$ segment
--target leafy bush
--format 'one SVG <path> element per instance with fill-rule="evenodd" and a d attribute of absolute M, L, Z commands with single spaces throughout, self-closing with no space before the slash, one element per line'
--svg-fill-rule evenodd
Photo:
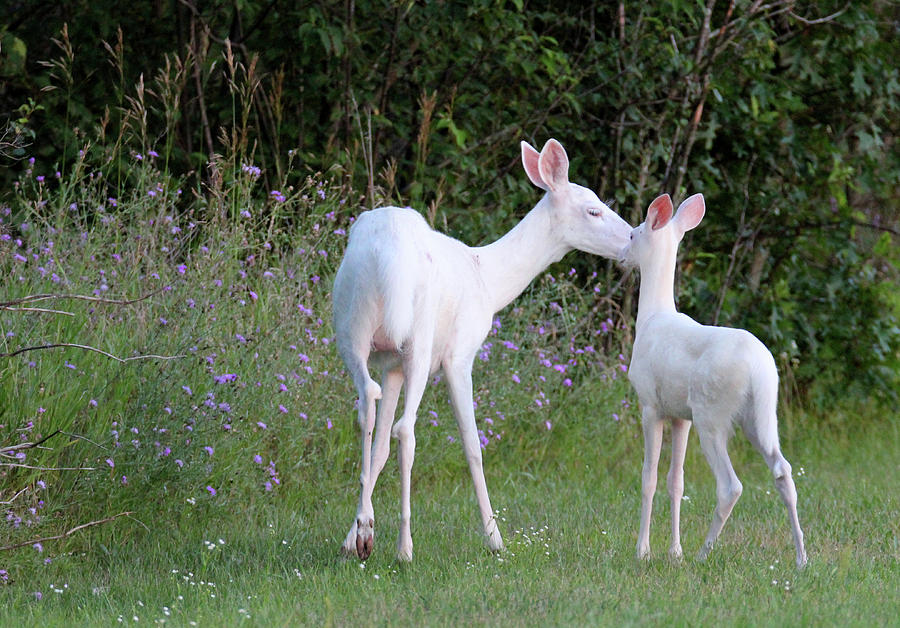
<path fill-rule="evenodd" d="M 450 233 L 476 245 L 498 236 L 535 200 L 535 192 L 519 173 L 516 141 L 560 137 L 573 160 L 573 178 L 594 188 L 632 222 L 638 222 L 649 199 L 662 190 L 679 197 L 698 190 L 706 194 L 711 218 L 685 248 L 680 306 L 700 320 L 750 327 L 774 350 L 801 400 L 847 392 L 830 384 L 842 380 L 863 395 L 891 396 L 896 390 L 898 365 L 896 234 L 900 228 L 894 207 L 900 169 L 896 151 L 898 76 L 890 5 L 882 2 L 842 3 L 623 3 L 480 2 L 203 3 L 135 4 L 124 14 L 105 3 L 58 2 L 48 11 L 30 11 L 21 2 L 3 31 L 3 107 L 12 120 L 7 159 L 35 155 L 46 178 L 58 171 L 73 187 L 51 199 L 60 217 L 74 202 L 90 224 L 90 207 L 78 200 L 86 171 L 102 172 L 103 195 L 117 199 L 154 182 L 171 195 L 178 180 L 184 193 L 173 200 L 176 213 L 195 222 L 237 220 L 247 205 L 268 198 L 245 227 L 263 241 L 288 242 L 305 209 L 271 201 L 271 191 L 306 190 L 305 177 L 321 171 L 346 189 L 365 190 L 335 210 L 344 222 L 361 207 L 383 202 L 412 203 Z M 586 258 L 575 263 L 579 277 L 617 275 L 611 265 Z M 603 303 L 624 302 L 623 319 L 632 318 L 634 281 L 627 281 Z M 10 185 L 30 167 L 24 158 L 1 174 Z M 154 174 L 134 160 L 156 153 Z"/>

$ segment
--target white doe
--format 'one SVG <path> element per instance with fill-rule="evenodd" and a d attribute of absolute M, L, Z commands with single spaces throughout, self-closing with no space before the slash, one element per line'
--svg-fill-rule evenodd
<path fill-rule="evenodd" d="M 685 232 L 697 226 L 706 212 L 702 193 L 684 200 L 673 219 L 673 203 L 668 194 L 658 197 L 649 205 L 645 222 L 634 229 L 620 259 L 627 265 L 640 267 L 641 278 L 635 338 L 629 376 L 640 400 L 645 446 L 642 475 L 641 517 L 637 545 L 637 559 L 650 558 L 649 528 L 664 421 L 672 423 L 672 460 L 667 480 L 672 516 L 671 558 L 681 558 L 679 518 L 683 489 L 683 465 L 691 421 L 696 426 L 703 452 L 715 476 L 717 485 L 717 504 L 710 529 L 697 557 L 702 560 L 708 556 L 743 489 L 727 453 L 727 442 L 736 423 L 767 462 L 788 513 L 796 551 L 796 565 L 803 568 L 807 559 L 797 512 L 797 495 L 789 464 L 780 451 L 776 415 L 778 376 L 774 359 L 766 347 L 747 330 L 703 325 L 676 311 L 673 289 L 677 250 Z"/>
<path fill-rule="evenodd" d="M 351 229 L 348 246 L 334 282 L 333 303 L 337 347 L 359 394 L 358 419 L 362 434 L 361 488 L 356 518 L 341 549 L 344 554 L 366 560 L 374 548 L 373 488 L 389 453 L 389 434 L 398 439 L 401 483 L 401 515 L 397 554 L 399 561 L 412 560 L 410 493 L 417 411 L 429 376 L 443 369 L 475 490 L 487 545 L 493 552 L 504 548 L 486 488 L 473 404 L 472 363 L 492 325 L 494 315 L 522 292 L 536 275 L 574 248 L 614 259 L 626 243 L 631 227 L 587 188 L 568 182 L 568 158 L 561 144 L 551 138 L 540 153 L 525 142 L 521 143 L 522 162 L 529 179 L 547 194 L 507 235 L 487 246 L 471 247 L 431 229 L 418 211 L 387 206 L 362 213 Z M 391 430 L 402 384 L 406 385 L 404 412 Z M 383 370 L 381 386 L 369 376 L 369 361 Z"/>

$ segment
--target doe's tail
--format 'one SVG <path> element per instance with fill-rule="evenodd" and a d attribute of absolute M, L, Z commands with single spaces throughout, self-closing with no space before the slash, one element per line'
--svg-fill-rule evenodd
<path fill-rule="evenodd" d="M 383 303 L 383 317 L 382 326 L 389 340 L 399 349 L 410 336 L 414 325 L 415 303 L 419 277 L 418 270 L 417 249 L 415 243 L 401 238 L 394 245 L 383 250 L 383 254 L 378 256 L 376 275 L 378 286 L 378 293 L 382 295 Z"/>

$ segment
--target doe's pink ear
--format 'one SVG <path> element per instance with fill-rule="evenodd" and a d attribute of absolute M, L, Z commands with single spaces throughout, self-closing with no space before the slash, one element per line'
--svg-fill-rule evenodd
<path fill-rule="evenodd" d="M 687 231 L 693 229 L 700 223 L 705 213 L 705 202 L 702 193 L 692 195 L 681 203 L 674 219 L 682 231 Z"/>
<path fill-rule="evenodd" d="M 527 142 L 523 140 L 521 144 L 522 161 L 526 174 L 534 185 L 548 192 L 549 188 L 541 176 L 539 166 L 539 161 L 540 153 Z"/>
<path fill-rule="evenodd" d="M 550 190 L 557 190 L 567 185 L 569 181 L 568 177 L 569 161 L 566 153 L 562 145 L 556 140 L 551 138 L 546 143 L 541 151 L 538 163 L 541 177 Z"/>
<path fill-rule="evenodd" d="M 656 230 L 662 228 L 668 223 L 672 216 L 673 210 L 673 204 L 669 194 L 664 194 L 659 196 L 652 202 L 648 208 L 646 218 L 646 223 L 649 224 L 652 230 Z"/>

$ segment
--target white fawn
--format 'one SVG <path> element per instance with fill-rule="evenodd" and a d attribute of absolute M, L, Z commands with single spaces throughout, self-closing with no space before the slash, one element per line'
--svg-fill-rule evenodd
<path fill-rule="evenodd" d="M 679 518 L 683 489 L 683 467 L 689 431 L 692 421 L 697 430 L 702 449 L 717 482 L 717 504 L 711 525 L 697 558 L 706 559 L 743 490 L 728 456 L 727 443 L 736 423 L 767 462 L 788 513 L 796 551 L 796 565 L 801 568 L 808 562 L 797 512 L 797 495 L 789 464 L 780 451 L 776 414 L 778 378 L 775 362 L 767 348 L 747 330 L 712 326 L 705 326 L 676 311 L 673 289 L 677 250 L 685 232 L 699 225 L 706 209 L 701 193 L 684 200 L 673 217 L 673 202 L 668 195 L 659 196 L 649 205 L 645 222 L 632 230 L 629 243 L 621 254 L 622 262 L 640 268 L 641 278 L 635 337 L 629 375 L 640 401 L 645 445 L 642 478 L 641 518 L 637 544 L 637 558 L 650 558 L 649 528 L 664 421 L 672 422 L 672 459 L 667 481 L 672 513 L 672 536 L 669 555 L 681 559 Z"/>
<path fill-rule="evenodd" d="M 389 434 L 398 439 L 401 486 L 401 516 L 397 555 L 402 562 L 412 560 L 410 493 L 417 410 L 430 375 L 443 370 L 475 489 L 487 545 L 493 551 L 504 548 L 487 492 L 473 405 L 472 363 L 492 325 L 493 315 L 519 295 L 539 272 L 574 248 L 614 259 L 627 242 L 631 227 L 587 188 L 568 182 L 568 158 L 561 144 L 551 138 L 540 153 L 525 142 L 521 143 L 522 162 L 529 179 L 547 194 L 507 235 L 487 246 L 471 247 L 431 229 L 419 213 L 409 208 L 384 207 L 362 213 L 351 229 L 347 248 L 334 282 L 333 301 L 337 349 L 351 375 L 359 397 L 358 420 L 362 435 L 361 487 L 356 517 L 343 545 L 343 554 L 367 559 L 374 547 L 373 488 L 389 454 Z M 401 386 L 406 384 L 405 403 L 400 419 L 392 426 Z M 369 376 L 369 362 L 382 368 L 381 386 Z"/>

